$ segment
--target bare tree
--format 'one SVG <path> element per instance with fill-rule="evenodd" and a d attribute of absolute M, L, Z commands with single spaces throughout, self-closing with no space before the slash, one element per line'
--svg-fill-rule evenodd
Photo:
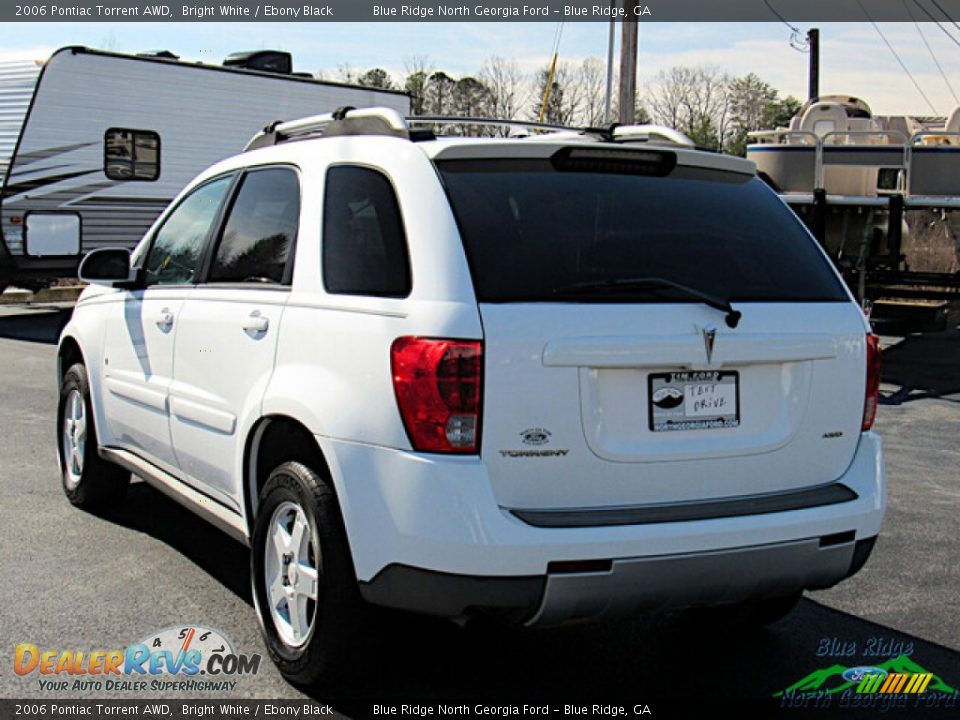
<path fill-rule="evenodd" d="M 731 80 L 728 86 L 728 90 L 731 121 L 731 132 L 724 146 L 727 151 L 736 154 L 745 154 L 749 131 L 766 129 L 768 120 L 775 118 L 772 109 L 777 105 L 778 91 L 755 74 L 751 73 L 743 77 Z"/>
<path fill-rule="evenodd" d="M 570 125 L 577 120 L 581 112 L 583 100 L 583 88 L 576 68 L 568 62 L 559 62 L 554 71 L 548 100 L 543 118 L 544 122 L 553 124 Z M 540 119 L 550 71 L 548 66 L 537 73 L 537 90 L 529 107 L 533 119 Z"/>
<path fill-rule="evenodd" d="M 680 130 L 686 123 L 686 99 L 692 92 L 692 88 L 695 82 L 693 68 L 680 66 L 676 66 L 665 70 L 661 70 L 646 92 L 646 102 L 652 117 L 655 122 Z"/>
<path fill-rule="evenodd" d="M 504 119 L 513 119 L 517 117 L 529 98 L 529 90 L 526 86 L 526 78 L 516 61 L 497 57 L 490 57 L 484 64 L 478 76 L 479 81 L 484 84 L 488 92 L 488 105 L 486 112 L 489 116 Z"/>
<path fill-rule="evenodd" d="M 590 127 L 600 127 L 604 121 L 606 85 L 605 63 L 598 58 L 586 58 L 577 69 L 577 80 L 581 88 L 580 92 L 582 100 L 579 116 L 577 120 L 580 124 Z"/>
<path fill-rule="evenodd" d="M 646 103 L 654 121 L 682 131 L 700 145 L 718 149 L 723 146 L 731 127 L 730 95 L 728 91 L 730 77 L 713 66 L 690 67 L 678 66 L 660 72 L 647 92 Z"/>
<path fill-rule="evenodd" d="M 411 111 L 413 115 L 422 115 L 426 113 L 426 91 L 431 65 L 428 59 L 424 56 L 413 56 L 406 59 L 404 64 L 405 76 L 403 86 L 405 91 L 411 95 Z"/>
<path fill-rule="evenodd" d="M 336 75 L 336 79 L 340 82 L 352 84 L 356 84 L 359 72 L 348 63 L 342 63 L 337 68 Z"/>

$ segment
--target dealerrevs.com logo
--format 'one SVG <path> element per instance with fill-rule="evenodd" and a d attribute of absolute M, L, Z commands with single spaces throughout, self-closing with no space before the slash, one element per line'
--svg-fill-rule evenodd
<path fill-rule="evenodd" d="M 87 691 L 138 692 L 146 690 L 166 692 L 177 691 L 233 691 L 237 684 L 236 677 L 257 674 L 261 660 L 260 654 L 240 654 L 235 651 L 231 642 L 221 632 L 204 627 L 187 625 L 166 628 L 122 649 L 69 650 L 45 649 L 30 643 L 17 644 L 14 656 L 14 672 L 24 678 L 36 676 L 39 689 L 53 691 Z"/>

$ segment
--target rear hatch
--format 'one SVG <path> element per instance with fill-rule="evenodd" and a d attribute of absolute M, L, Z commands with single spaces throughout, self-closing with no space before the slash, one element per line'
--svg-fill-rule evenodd
<path fill-rule="evenodd" d="M 836 481 L 850 464 L 858 441 L 863 410 L 866 356 L 864 319 L 824 255 L 795 215 L 740 161 L 669 149 L 544 148 L 541 143 L 535 157 L 436 159 L 468 254 L 484 329 L 483 460 L 489 469 L 496 498 L 502 507 L 529 509 L 589 508 L 684 502 L 794 490 Z"/>

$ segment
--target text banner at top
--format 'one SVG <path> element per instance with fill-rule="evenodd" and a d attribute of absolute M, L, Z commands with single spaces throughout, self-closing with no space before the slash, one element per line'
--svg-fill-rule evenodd
<path fill-rule="evenodd" d="M 458 2 L 447 0 L 281 0 L 266 3 L 255 0 L 233 0 L 229 2 L 139 2 L 135 0 L 112 0 L 4 3 L 0 7 L 0 21 L 9 22 L 225 22 L 364 22 L 477 21 L 556 22 L 561 21 L 598 22 L 635 17 L 639 22 L 731 22 L 786 21 L 797 23 L 822 22 L 895 21 L 952 22 L 960 18 L 960 0 L 804 0 L 723 0 L 719 2 L 700 0 L 616 0 L 612 3 L 583 0 L 494 0 Z"/>

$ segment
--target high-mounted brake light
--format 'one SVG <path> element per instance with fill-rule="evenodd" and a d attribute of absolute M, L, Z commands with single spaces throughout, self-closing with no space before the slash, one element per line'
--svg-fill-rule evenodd
<path fill-rule="evenodd" d="M 876 417 L 879 400 L 879 393 L 882 371 L 882 360 L 879 336 L 871 333 L 866 335 L 867 358 L 865 399 L 862 422 L 862 431 L 871 430 Z"/>
<path fill-rule="evenodd" d="M 560 171 L 605 173 L 652 176 L 665 176 L 670 174 L 677 165 L 676 153 L 663 150 L 638 151 L 633 149 L 621 149 L 568 147 L 558 151 L 551 156 L 551 162 L 554 168 Z"/>
<path fill-rule="evenodd" d="M 418 451 L 441 453 L 475 453 L 479 450 L 480 429 L 482 362 L 482 343 L 478 341 L 408 337 L 400 337 L 391 346 L 391 364 L 394 389 L 404 425 L 413 448 Z"/>

